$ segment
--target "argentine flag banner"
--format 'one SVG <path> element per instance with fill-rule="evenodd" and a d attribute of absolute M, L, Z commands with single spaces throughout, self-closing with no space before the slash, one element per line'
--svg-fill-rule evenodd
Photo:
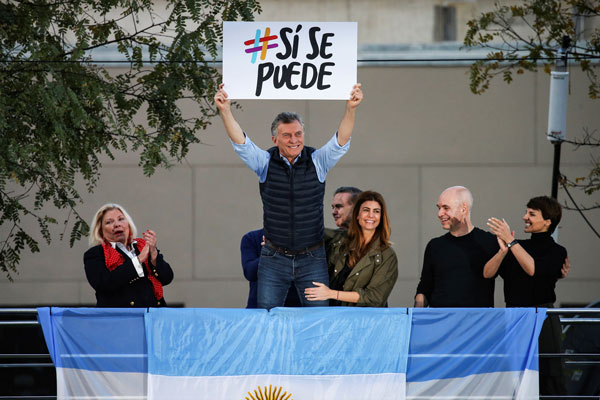
<path fill-rule="evenodd" d="M 407 399 L 504 399 L 539 400 L 538 353 L 538 339 L 542 324 L 546 316 L 546 309 L 523 308 L 485 309 L 443 309 L 414 309 L 413 314 L 407 373 Z"/>
<path fill-rule="evenodd" d="M 269 311 L 229 309 L 222 310 L 200 309 L 183 309 L 177 310 L 151 309 L 146 318 L 146 331 L 148 343 L 148 399 L 205 399 L 252 400 L 379 399 L 400 400 L 405 398 L 406 369 L 410 331 L 410 309 L 396 309 L 315 308 L 310 310 L 304 309 L 280 308 Z"/>
<path fill-rule="evenodd" d="M 545 309 L 522 308 L 508 309 L 391 309 L 328 307 L 322 308 L 278 308 L 270 310 L 220 309 L 144 309 L 38 308 L 38 316 L 57 374 L 57 399 L 151 399 L 296 400 L 339 399 L 363 400 L 372 399 L 507 399 L 538 400 L 538 338 L 546 313 Z"/>

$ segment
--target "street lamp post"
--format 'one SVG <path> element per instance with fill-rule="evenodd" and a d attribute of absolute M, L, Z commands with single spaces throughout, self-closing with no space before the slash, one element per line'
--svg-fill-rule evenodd
<path fill-rule="evenodd" d="M 549 101 L 548 124 L 547 138 L 554 144 L 554 156 L 553 167 L 551 196 L 556 199 L 558 194 L 558 184 L 560 176 L 560 166 L 561 144 L 565 140 L 566 132 L 566 119 L 568 88 L 569 74 L 567 71 L 568 48 L 570 47 L 570 38 L 564 35 L 560 49 L 558 52 L 558 59 L 555 66 L 555 70 L 551 72 L 550 97 Z"/>

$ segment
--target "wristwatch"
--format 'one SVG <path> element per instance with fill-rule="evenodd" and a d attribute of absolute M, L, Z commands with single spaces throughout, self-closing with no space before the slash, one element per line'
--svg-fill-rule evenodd
<path fill-rule="evenodd" d="M 514 240 L 507 244 L 507 248 L 509 248 L 509 249 L 513 246 L 519 243 L 518 242 L 515 238 Z"/>

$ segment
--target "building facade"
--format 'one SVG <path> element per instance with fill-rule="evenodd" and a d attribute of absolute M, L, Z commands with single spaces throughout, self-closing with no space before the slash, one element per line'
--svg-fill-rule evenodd
<path fill-rule="evenodd" d="M 393 246 L 399 258 L 399 278 L 389 302 L 391 306 L 411 306 L 421 270 L 424 249 L 430 238 L 444 234 L 437 219 L 436 199 L 441 191 L 451 185 L 465 185 L 474 192 L 473 222 L 483 229 L 488 216 L 505 217 L 520 238 L 524 238 L 522 218 L 528 198 L 550 193 L 553 147 L 545 137 L 548 107 L 549 76 L 543 72 L 520 74 L 510 86 L 497 79 L 483 96 L 469 92 L 468 61 L 442 61 L 465 57 L 460 48 L 466 21 L 492 6 L 492 1 L 373 0 L 301 1 L 265 0 L 259 21 L 291 20 L 300 21 L 358 21 L 359 44 L 359 78 L 366 97 L 358 110 L 350 151 L 328 175 L 324 207 L 327 211 L 336 187 L 350 185 L 382 192 L 389 206 Z M 164 289 L 167 302 L 192 307 L 244 307 L 249 287 L 242 274 L 239 245 L 243 234 L 262 225 L 262 212 L 257 179 L 233 151 L 220 120 L 216 117 L 182 164 L 144 178 L 136 154 L 120 154 L 115 161 L 105 159 L 97 189 L 90 195 L 81 184 L 84 201 L 78 211 L 89 219 L 102 204 L 113 201 L 126 207 L 140 229 L 154 229 L 158 234 L 158 246 L 175 271 L 175 281 Z M 67 242 L 55 239 L 50 246 L 41 245 L 41 253 L 25 254 L 13 283 L 0 280 L 0 305 L 94 305 L 94 292 L 85 279 L 82 256 L 88 245 L 85 239 L 70 249 Z M 275 115 L 283 110 L 296 111 L 305 118 L 306 145 L 320 147 L 333 135 L 345 109 L 342 101 L 240 101 L 241 109 L 233 111 L 245 131 L 261 148 L 271 147 L 270 124 Z M 557 284 L 557 304 L 586 304 L 600 297 L 600 271 L 597 267 L 598 240 L 578 213 L 566 210 L 558 230 L 558 242 L 567 248 L 571 264 L 570 276 Z M 587 77 L 572 66 L 566 135 L 571 139 L 600 128 L 599 102 L 587 98 Z M 564 144 L 560 171 L 572 180 L 586 175 L 597 152 Z M 598 203 L 598 193 L 588 196 L 571 189 L 577 200 L 584 204 Z M 502 279 L 496 279 L 496 306 L 503 306 Z M 600 226 L 598 210 L 585 213 L 595 226 Z M 327 212 L 324 225 L 334 227 L 333 220 Z M 559 191 L 559 201 L 569 202 L 564 190 Z M 406 62 L 401 59 L 428 59 L 422 62 Z M 188 105 L 183 111 L 194 114 L 194 108 Z M 64 228 L 57 227 L 54 238 Z"/>

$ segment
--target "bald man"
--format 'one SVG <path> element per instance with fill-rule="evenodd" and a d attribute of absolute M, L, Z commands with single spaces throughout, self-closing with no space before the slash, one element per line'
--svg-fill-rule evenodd
<path fill-rule="evenodd" d="M 428 244 L 425 251 L 422 273 L 415 298 L 415 307 L 423 307 L 427 305 L 434 307 L 494 307 L 494 278 L 483 278 L 483 269 L 487 261 L 497 252 L 499 248 L 496 238 L 490 233 L 473 226 L 470 215 L 473 204 L 473 198 L 471 193 L 467 188 L 460 186 L 453 186 L 443 191 L 439 197 L 437 205 L 439 219 L 443 229 L 448 231 L 445 235 L 432 239 Z"/>

